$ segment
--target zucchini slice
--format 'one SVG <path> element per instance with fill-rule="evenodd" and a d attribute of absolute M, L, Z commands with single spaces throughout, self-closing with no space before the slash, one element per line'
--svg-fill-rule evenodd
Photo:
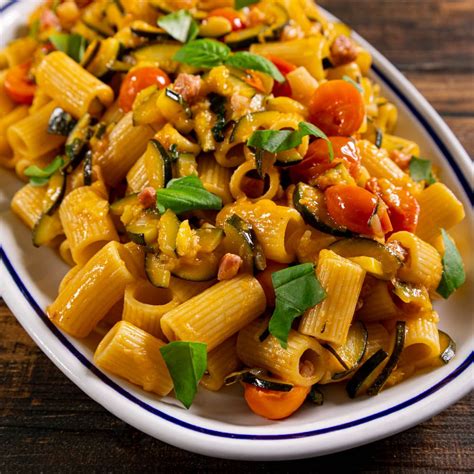
<path fill-rule="evenodd" d="M 196 230 L 196 234 L 198 237 L 200 250 L 205 253 L 209 253 L 214 251 L 218 247 L 222 241 L 224 237 L 224 233 L 222 229 L 218 228 L 201 228 Z"/>
<path fill-rule="evenodd" d="M 148 279 L 152 285 L 156 287 L 167 288 L 169 287 L 170 279 L 170 271 L 166 267 L 166 265 L 162 262 L 157 254 L 151 253 L 145 253 L 145 272 Z"/>
<path fill-rule="evenodd" d="M 254 43 L 262 42 L 265 33 L 268 28 L 265 24 L 261 24 L 256 26 L 232 32 L 224 36 L 224 42 L 232 49 L 243 49 L 247 48 Z"/>
<path fill-rule="evenodd" d="M 65 144 L 65 149 L 66 155 L 69 161 L 65 166 L 64 169 L 66 173 L 70 173 L 79 165 L 83 158 L 87 147 L 86 146 L 92 135 L 92 130 L 91 125 L 92 119 L 90 115 L 87 113 L 81 117 L 69 134 Z"/>
<path fill-rule="evenodd" d="M 164 254 L 175 259 L 176 241 L 177 235 L 179 230 L 180 222 L 175 213 L 169 209 L 167 209 L 160 219 L 158 225 L 158 243 L 160 251 Z"/>
<path fill-rule="evenodd" d="M 314 404 L 318 406 L 322 406 L 324 402 L 324 396 L 317 386 L 318 385 L 313 385 L 306 399 L 310 401 Z"/>
<path fill-rule="evenodd" d="M 166 97 L 167 97 L 177 103 L 182 107 L 184 112 L 188 118 L 192 118 L 192 112 L 190 106 L 182 96 L 182 95 L 172 90 L 173 89 L 166 88 L 165 93 Z"/>
<path fill-rule="evenodd" d="M 51 217 L 58 208 L 62 201 L 64 197 L 66 192 L 67 182 L 67 175 L 63 171 L 59 170 L 49 179 L 48 188 L 46 193 L 47 205 L 47 209 L 45 213 Z"/>
<path fill-rule="evenodd" d="M 338 346 L 331 343 L 323 345 L 327 349 L 332 353 L 344 368 L 345 371 L 334 374 L 332 378 L 334 380 L 340 380 L 344 378 L 358 366 L 363 358 L 366 350 L 368 339 L 368 334 L 367 329 L 363 322 L 359 321 L 355 321 L 350 327 L 347 338 L 346 343 Z"/>
<path fill-rule="evenodd" d="M 158 231 L 157 226 L 153 225 L 141 224 L 130 224 L 126 226 L 126 231 L 128 236 L 130 240 L 141 246 L 147 246 L 152 244 L 157 239 L 158 235 Z"/>
<path fill-rule="evenodd" d="M 398 256 L 392 249 L 377 241 L 365 238 L 352 238 L 340 240 L 330 245 L 329 249 L 333 251 L 337 254 L 345 258 L 361 257 L 362 256 L 370 257 L 375 259 L 381 263 L 383 268 L 383 275 L 379 278 L 386 280 L 390 280 L 395 277 L 396 274 L 402 263 Z"/>
<path fill-rule="evenodd" d="M 275 391 L 288 392 L 292 390 L 293 384 L 282 381 L 268 376 L 265 370 L 257 368 L 247 369 L 229 374 L 225 379 L 225 385 L 231 385 L 239 381 L 243 383 L 247 383 L 262 389 Z"/>
<path fill-rule="evenodd" d="M 383 362 L 387 359 L 388 355 L 383 349 L 380 349 L 360 366 L 346 385 L 346 390 L 350 398 L 354 398 L 359 395 L 371 385 L 373 380 L 375 379 L 380 372 Z"/>
<path fill-rule="evenodd" d="M 219 264 L 219 259 L 214 253 L 207 253 L 197 257 L 190 262 L 188 259 L 178 259 L 177 265 L 170 271 L 173 275 L 184 280 L 193 281 L 208 281 L 216 278 Z"/>
<path fill-rule="evenodd" d="M 155 44 L 149 45 L 136 49 L 131 53 L 137 62 L 152 63 L 158 66 L 166 72 L 171 73 L 175 72 L 179 64 L 179 63 L 173 60 L 174 55 L 177 53 L 182 46 L 175 43 L 165 43 L 161 44 Z"/>
<path fill-rule="evenodd" d="M 144 21 L 137 20 L 130 23 L 130 28 L 133 34 L 140 37 L 150 39 L 156 41 L 165 41 L 174 39 L 165 31 L 161 28 L 156 27 Z"/>
<path fill-rule="evenodd" d="M 173 5 L 173 1 L 171 0 L 149 0 L 150 6 L 162 13 L 170 13 L 179 9 L 178 7 L 174 6 Z"/>
<path fill-rule="evenodd" d="M 156 85 L 152 85 L 139 92 L 133 104 L 132 119 L 134 126 L 151 124 L 160 121 L 163 117 L 156 105 L 156 104 L 160 91 Z"/>
<path fill-rule="evenodd" d="M 90 186 L 92 183 L 92 151 L 88 150 L 84 158 L 83 171 L 83 176 L 84 186 Z"/>
<path fill-rule="evenodd" d="M 156 189 L 159 188 L 164 188 L 168 182 L 172 179 L 172 161 L 170 155 L 159 141 L 155 139 L 151 139 L 148 143 L 144 158 L 145 167 L 150 185 Z"/>
<path fill-rule="evenodd" d="M 115 38 L 108 38 L 103 40 L 99 40 L 90 44 L 83 59 L 83 67 L 90 73 L 99 78 L 103 78 L 111 69 L 111 68 L 118 58 L 121 52 L 121 43 Z"/>
<path fill-rule="evenodd" d="M 445 364 L 449 363 L 455 356 L 456 352 L 456 345 L 453 339 L 446 333 L 444 331 L 438 330 L 439 334 L 440 346 L 440 353 L 439 357 L 442 363 Z"/>
<path fill-rule="evenodd" d="M 32 239 L 34 247 L 39 247 L 51 243 L 54 238 L 64 233 L 58 213 L 55 213 L 51 215 L 44 213 L 40 218 L 34 227 L 32 231 Z"/>
<path fill-rule="evenodd" d="M 306 223 L 319 230 L 336 236 L 349 237 L 353 235 L 349 230 L 335 223 L 335 222 L 328 213 L 325 201 L 324 194 L 319 190 L 301 182 L 296 185 L 293 195 L 293 203 L 296 209 L 302 216 Z"/>
<path fill-rule="evenodd" d="M 224 247 L 226 251 L 240 256 L 243 261 L 243 270 L 252 273 L 254 269 L 263 270 L 266 268 L 266 263 L 265 256 L 261 247 L 250 224 L 245 221 L 236 214 L 232 214 L 224 223 L 224 230 L 225 234 Z"/>
<path fill-rule="evenodd" d="M 406 326 L 405 321 L 397 321 L 395 329 L 393 348 L 389 358 L 387 362 L 380 373 L 372 384 L 367 390 L 367 394 L 371 396 L 376 395 L 380 392 L 390 375 L 396 367 L 405 344 Z"/>
<path fill-rule="evenodd" d="M 48 124 L 47 133 L 52 134 L 66 136 L 71 132 L 77 122 L 72 116 L 61 108 L 57 106 L 53 111 L 49 119 Z"/>
<path fill-rule="evenodd" d="M 284 114 L 274 111 L 261 111 L 247 114 L 240 118 L 235 125 L 229 138 L 229 142 L 234 143 L 243 143 L 247 141 L 253 133 L 255 131 L 259 129 L 269 129 L 276 123 L 280 122 Z"/>

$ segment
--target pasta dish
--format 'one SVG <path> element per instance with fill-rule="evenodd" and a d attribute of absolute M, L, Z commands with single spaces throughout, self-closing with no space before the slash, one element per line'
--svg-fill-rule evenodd
<path fill-rule="evenodd" d="M 461 256 L 448 232 L 465 217 L 462 203 L 440 179 L 440 173 L 414 141 L 397 135 L 397 110 L 370 76 L 371 55 L 354 41 L 347 26 L 327 20 L 311 0 L 48 0 L 28 18 L 28 33 L 0 50 L 0 165 L 13 171 L 24 184 L 14 195 L 10 209 L 31 229 L 33 245 L 51 247 L 70 267 L 46 313 L 55 326 L 75 338 L 99 338 L 93 361 L 98 367 L 160 396 L 173 394 L 188 409 L 199 388 L 215 391 L 237 382 L 252 412 L 269 419 L 287 418 L 306 401 L 321 406 L 325 384 L 343 384 L 349 397 L 373 396 L 422 370 L 435 369 L 455 357 L 455 342 L 438 327 L 440 317 L 432 305 L 436 299 L 449 297 L 466 280 Z"/>

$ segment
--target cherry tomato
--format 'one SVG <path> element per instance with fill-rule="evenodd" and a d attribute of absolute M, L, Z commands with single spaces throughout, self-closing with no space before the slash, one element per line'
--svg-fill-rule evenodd
<path fill-rule="evenodd" d="M 265 56 L 276 66 L 282 75 L 286 78 L 286 75 L 296 69 L 295 65 L 282 59 L 277 56 L 270 55 Z M 282 83 L 275 81 L 272 92 L 276 98 L 282 96 L 287 97 L 291 97 L 292 93 L 291 87 L 288 81 L 284 80 L 286 81 Z"/>
<path fill-rule="evenodd" d="M 125 77 L 120 88 L 119 99 L 119 104 L 124 112 L 128 112 L 132 109 L 133 103 L 138 93 L 142 90 L 152 85 L 157 85 L 160 89 L 165 87 L 170 84 L 170 80 L 167 74 L 159 68 L 155 67 L 144 67 L 130 71 Z"/>
<path fill-rule="evenodd" d="M 232 27 L 232 31 L 237 31 L 243 29 L 245 26 L 242 20 L 237 11 L 231 8 L 227 8 L 218 8 L 213 10 L 209 12 L 208 17 L 215 17 L 217 16 L 225 18 L 231 23 Z"/>
<path fill-rule="evenodd" d="M 363 188 L 357 186 L 343 185 L 339 184 L 330 187 L 325 190 L 325 197 L 328 213 L 334 220 L 338 224 L 345 227 L 354 232 L 365 235 L 381 237 L 392 230 L 390 219 L 385 205 L 377 196 Z"/>
<path fill-rule="evenodd" d="M 36 85 L 29 76 L 29 73 L 31 65 L 31 61 L 11 67 L 7 72 L 5 76 L 4 85 L 6 91 L 9 97 L 15 102 L 23 104 L 31 104 L 36 90 Z"/>
<path fill-rule="evenodd" d="M 309 183 L 316 178 L 326 170 L 334 167 L 339 163 L 344 163 L 351 175 L 355 178 L 358 176 L 360 169 L 360 157 L 354 140 L 349 137 L 343 137 L 336 136 L 332 137 L 328 137 L 333 146 L 334 158 L 332 162 L 330 159 L 327 142 L 321 138 L 314 141 L 309 145 L 308 150 L 302 162 L 290 168 L 290 175 L 294 183 L 301 181 Z"/>
<path fill-rule="evenodd" d="M 275 305 L 275 293 L 272 281 L 272 273 L 284 269 L 289 265 L 267 260 L 267 265 L 265 269 L 256 276 L 264 291 L 266 298 L 267 306 L 274 307 Z"/>
<path fill-rule="evenodd" d="M 263 417 L 274 420 L 286 418 L 296 411 L 302 404 L 305 400 L 311 388 L 309 387 L 294 386 L 289 392 L 276 391 L 258 388 L 250 384 L 244 384 L 245 390 L 244 396 L 248 405 L 253 412 Z"/>
<path fill-rule="evenodd" d="M 365 113 L 365 105 L 362 96 L 355 86 L 343 80 L 333 80 L 322 84 L 315 91 L 309 105 L 310 121 L 321 129 L 328 135 L 332 135 L 349 136 L 358 131 L 362 124 Z"/>
<path fill-rule="evenodd" d="M 402 188 L 397 187 L 387 180 L 380 180 L 380 182 L 375 178 L 371 178 L 366 184 L 366 188 L 378 196 L 384 201 L 388 208 L 388 213 L 394 232 L 403 231 L 415 232 L 419 218 L 420 208 L 419 204 L 415 197 L 407 190 Z"/>

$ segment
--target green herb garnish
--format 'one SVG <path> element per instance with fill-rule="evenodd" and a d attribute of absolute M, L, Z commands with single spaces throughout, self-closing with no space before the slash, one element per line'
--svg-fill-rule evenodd
<path fill-rule="evenodd" d="M 190 407 L 197 392 L 198 383 L 204 374 L 207 367 L 207 345 L 203 343 L 193 342 L 175 341 L 161 347 L 160 351 L 166 364 L 173 382 L 176 398 L 181 401 L 186 408 Z"/>
<path fill-rule="evenodd" d="M 194 175 L 184 177 L 170 180 L 164 189 L 157 189 L 157 208 L 162 215 L 168 208 L 177 214 L 193 210 L 220 210 L 222 207 L 222 200 L 217 196 L 207 191 L 198 177 Z"/>
<path fill-rule="evenodd" d="M 286 268 L 272 274 L 272 281 L 276 296 L 275 305 L 275 309 L 269 323 L 269 330 L 272 335 L 277 338 L 283 348 L 287 348 L 287 342 L 288 336 L 293 320 L 304 313 L 307 309 L 312 307 L 324 300 L 327 294 L 316 277 L 314 265 L 310 263 L 306 263 Z"/>
<path fill-rule="evenodd" d="M 188 11 L 184 10 L 180 10 L 161 17 L 157 20 L 157 24 L 178 41 L 185 43 L 195 39 L 199 31 L 199 28 L 196 22 Z"/>
<path fill-rule="evenodd" d="M 25 169 L 24 174 L 30 178 L 30 183 L 34 186 L 43 186 L 47 184 L 52 175 L 56 173 L 64 164 L 64 160 L 61 156 L 57 156 L 52 162 L 45 167 L 41 168 L 36 165 L 32 165 Z"/>
<path fill-rule="evenodd" d="M 87 40 L 82 35 L 76 34 L 65 34 L 59 33 L 50 35 L 48 39 L 53 45 L 56 49 L 63 52 L 69 56 L 77 62 L 80 63 L 83 57 L 87 44 Z"/>
<path fill-rule="evenodd" d="M 272 153 L 277 153 L 294 148 L 301 144 L 303 137 L 308 136 L 313 136 L 324 139 L 327 142 L 330 161 L 334 159 L 334 154 L 332 144 L 324 132 L 314 125 L 307 122 L 300 122 L 297 130 L 256 130 L 247 141 L 247 145 L 258 149 L 259 148 Z"/>
<path fill-rule="evenodd" d="M 262 72 L 268 74 L 279 82 L 284 82 L 284 77 L 274 65 L 272 62 L 262 56 L 247 52 L 238 52 L 233 54 L 230 48 L 226 45 L 215 40 L 207 39 L 198 39 L 189 42 L 185 45 L 174 55 L 173 60 L 196 67 L 211 68 L 221 65 L 226 65 L 244 70 L 248 69 Z"/>
<path fill-rule="evenodd" d="M 424 181 L 428 186 L 435 183 L 436 180 L 432 172 L 432 163 L 428 160 L 423 159 L 413 156 L 409 163 L 409 168 L 410 176 L 416 181 Z"/>
<path fill-rule="evenodd" d="M 445 249 L 445 251 L 442 259 L 443 269 L 441 280 L 437 289 L 437 291 L 442 297 L 446 299 L 457 289 L 464 284 L 466 276 L 462 259 L 457 248 L 450 238 L 447 232 L 443 229 L 441 229 L 441 233 Z"/>

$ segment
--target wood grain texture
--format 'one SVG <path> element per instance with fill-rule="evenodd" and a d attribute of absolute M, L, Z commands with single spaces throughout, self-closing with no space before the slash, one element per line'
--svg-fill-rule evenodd
<path fill-rule="evenodd" d="M 423 424 L 395 436 L 339 454 L 299 462 L 249 463 L 212 459 L 186 452 L 153 439 L 120 421 L 90 399 L 68 380 L 44 355 L 15 320 L 8 308 L 0 302 L 0 472 L 177 472 L 321 472 L 351 466 L 351 472 L 474 472 L 474 436 L 472 424 L 473 396 L 468 397 Z M 327 0 L 319 2 L 353 27 L 401 69 L 444 118 L 470 154 L 474 156 L 474 27 L 474 0 Z"/>

